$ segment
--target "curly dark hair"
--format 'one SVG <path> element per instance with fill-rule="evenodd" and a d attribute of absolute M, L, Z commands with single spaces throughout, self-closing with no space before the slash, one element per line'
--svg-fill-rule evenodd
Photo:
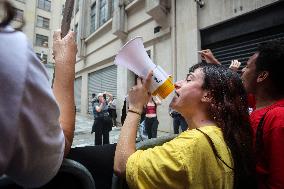
<path fill-rule="evenodd" d="M 281 40 L 277 39 L 279 40 L 274 40 L 259 44 L 259 45 L 257 49 L 258 56 L 256 60 L 256 72 L 258 73 L 262 71 L 266 71 L 270 72 L 268 77 L 271 81 L 272 85 L 269 87 L 272 87 L 272 93 L 275 93 L 283 95 L 284 93 L 284 86 L 282 80 L 284 79 L 282 79 L 284 72 L 284 66 L 283 62 L 284 58 L 284 40 Z"/>
<path fill-rule="evenodd" d="M 241 80 L 238 74 L 221 65 L 217 65 L 204 63 L 199 63 L 190 68 L 190 73 L 197 69 L 201 68 L 204 74 L 204 78 L 203 89 L 208 90 L 213 99 L 208 109 L 208 113 L 211 119 L 215 121 L 217 125 L 222 130 L 224 139 L 232 154 L 234 165 L 234 189 L 245 188 L 256 188 L 256 181 L 255 164 L 253 152 L 253 141 L 252 130 L 250 126 L 248 108 L 247 95 Z"/>
<path fill-rule="evenodd" d="M 1 0 L 0 2 L 0 6 L 3 6 L 4 10 L 6 11 L 5 14 L 6 15 L 3 20 L 4 21 L 0 22 L 0 28 L 3 27 L 4 27 L 10 24 L 13 19 L 15 18 L 16 14 L 15 10 L 12 4 L 7 0 Z M 25 23 L 24 20 L 23 20 L 21 25 L 17 28 L 14 29 L 18 30 L 21 30 L 23 27 Z"/>

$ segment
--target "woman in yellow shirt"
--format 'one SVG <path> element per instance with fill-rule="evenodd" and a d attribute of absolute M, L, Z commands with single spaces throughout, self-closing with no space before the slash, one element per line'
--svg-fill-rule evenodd
<path fill-rule="evenodd" d="M 162 145 L 149 149 L 136 151 L 135 144 L 136 132 L 142 110 L 148 99 L 151 74 L 150 72 L 144 82 L 138 78 L 137 83 L 129 92 L 129 112 L 124 123 L 116 149 L 114 161 L 114 170 L 118 176 L 125 176 L 128 184 L 130 188 L 203 188 L 214 189 L 223 188 L 227 189 L 234 188 L 255 188 L 255 165 L 252 154 L 252 138 L 249 123 L 248 107 L 244 88 L 238 75 L 230 70 L 218 65 L 204 64 L 200 63 L 192 67 L 185 80 L 180 81 L 175 84 L 176 88 L 176 94 L 170 105 L 174 109 L 181 113 L 185 118 L 189 126 L 188 130 L 180 134 L 177 138 Z"/>

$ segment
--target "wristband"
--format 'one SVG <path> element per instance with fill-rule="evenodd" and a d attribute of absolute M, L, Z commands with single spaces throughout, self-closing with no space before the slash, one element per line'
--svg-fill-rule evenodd
<path fill-rule="evenodd" d="M 140 115 L 138 116 L 141 116 L 141 113 L 137 111 L 130 109 L 127 111 L 133 113 Z"/>

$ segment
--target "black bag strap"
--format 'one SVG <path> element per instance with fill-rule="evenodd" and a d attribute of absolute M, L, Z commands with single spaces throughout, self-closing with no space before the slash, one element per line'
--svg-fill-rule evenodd
<path fill-rule="evenodd" d="M 230 169 L 233 170 L 235 169 L 233 168 L 226 163 L 221 157 L 216 149 L 214 144 L 212 140 L 208 135 L 209 134 L 207 134 L 201 130 L 197 128 L 195 129 L 200 132 L 205 136 L 209 143 L 212 149 L 215 156 L 225 165 Z"/>
<path fill-rule="evenodd" d="M 260 120 L 258 126 L 257 125 L 256 136 L 256 142 L 255 140 L 256 152 L 258 153 L 262 150 L 263 144 L 263 123 L 266 115 L 270 110 L 266 111 L 265 113 Z"/>
<path fill-rule="evenodd" d="M 272 110 L 277 107 L 284 107 L 284 106 L 277 106 L 272 108 L 268 110 L 267 110 L 260 120 L 258 126 L 257 125 L 256 136 L 256 142 L 255 140 L 256 152 L 258 153 L 262 151 L 263 147 L 263 128 L 264 124 L 263 124 L 266 114 L 271 110 Z"/>

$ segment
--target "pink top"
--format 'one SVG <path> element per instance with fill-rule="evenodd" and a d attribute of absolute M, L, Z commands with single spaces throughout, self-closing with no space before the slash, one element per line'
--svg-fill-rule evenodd
<path fill-rule="evenodd" d="M 157 110 L 156 106 L 151 106 L 147 105 L 146 110 L 146 114 L 156 114 L 156 108 Z"/>

